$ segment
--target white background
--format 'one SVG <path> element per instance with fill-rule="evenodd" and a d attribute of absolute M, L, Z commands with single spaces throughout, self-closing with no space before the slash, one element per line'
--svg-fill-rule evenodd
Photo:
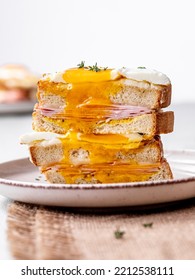
<path fill-rule="evenodd" d="M 36 72 L 41 73 L 50 72 L 76 66 L 81 60 L 85 60 L 88 65 L 97 62 L 101 66 L 117 67 L 122 66 L 134 67 L 143 66 L 159 70 L 167 74 L 173 82 L 173 103 L 195 101 L 195 85 L 194 81 L 195 69 L 195 13 L 193 0 L 120 0 L 0 0 L 0 64 L 18 62 L 26 65 Z"/>

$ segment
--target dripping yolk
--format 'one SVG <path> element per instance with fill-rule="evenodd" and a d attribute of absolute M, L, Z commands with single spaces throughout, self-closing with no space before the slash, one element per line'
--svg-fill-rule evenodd
<path fill-rule="evenodd" d="M 119 78 L 120 78 L 120 76 L 116 70 L 112 69 L 102 69 L 99 71 L 98 72 L 89 70 L 88 68 L 73 68 L 66 70 L 63 74 L 63 80 L 67 83 L 73 83 L 98 82 L 102 82 L 111 80 L 115 80 Z"/>

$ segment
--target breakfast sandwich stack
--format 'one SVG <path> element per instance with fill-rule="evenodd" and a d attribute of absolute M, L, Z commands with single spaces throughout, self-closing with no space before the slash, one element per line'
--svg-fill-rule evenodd
<path fill-rule="evenodd" d="M 31 162 L 39 167 L 41 172 L 45 175 L 48 182 L 55 183 L 109 183 L 130 182 L 171 179 L 172 175 L 169 165 L 163 155 L 163 146 L 159 135 L 173 131 L 174 115 L 171 111 L 162 112 L 162 108 L 169 106 L 171 99 L 171 84 L 169 78 L 160 72 L 143 67 L 133 68 L 110 69 L 106 67 L 98 67 L 97 63 L 92 66 L 85 66 L 83 61 L 76 67 L 52 74 L 45 74 L 38 83 L 37 102 L 33 114 L 33 133 L 21 136 L 21 143 L 29 146 Z"/>

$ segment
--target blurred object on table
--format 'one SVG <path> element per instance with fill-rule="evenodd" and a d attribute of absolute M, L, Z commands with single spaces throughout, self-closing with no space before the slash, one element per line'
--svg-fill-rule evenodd
<path fill-rule="evenodd" d="M 36 85 L 38 80 L 38 76 L 37 76 L 31 72 L 24 66 L 17 64 L 8 64 L 0 67 L 0 103 L 14 103 L 19 101 L 28 100 L 35 100 L 36 98 Z"/>
<path fill-rule="evenodd" d="M 0 113 L 24 112 L 31 111 L 36 100 L 36 94 L 37 82 L 39 78 L 36 74 L 32 73 L 28 68 L 22 65 L 18 64 L 7 64 L 0 67 Z"/>

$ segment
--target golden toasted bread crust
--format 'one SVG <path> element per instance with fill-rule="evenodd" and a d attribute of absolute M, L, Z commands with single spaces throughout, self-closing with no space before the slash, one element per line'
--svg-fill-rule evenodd
<path fill-rule="evenodd" d="M 155 134 L 162 134 L 171 133 L 173 131 L 174 127 L 174 113 L 172 111 L 169 111 L 165 112 L 161 112 L 157 113 L 156 118 L 157 116 L 157 120 L 156 130 Z"/>
<path fill-rule="evenodd" d="M 162 112 L 145 114 L 127 119 L 116 120 L 102 121 L 90 124 L 82 126 L 82 120 L 76 124 L 77 126 L 76 128 L 78 132 L 84 133 L 107 134 L 116 134 L 129 135 L 133 133 L 140 133 L 146 136 L 151 139 L 154 135 L 163 134 L 169 133 L 173 131 L 174 121 L 174 113 L 170 111 L 168 112 Z M 61 134 L 65 133 L 71 129 L 71 122 L 58 118 L 53 119 L 49 117 L 45 117 L 38 112 L 33 112 L 33 129 L 36 131 L 46 131 L 53 132 Z M 85 132 L 82 129 L 82 127 L 87 127 Z"/>

